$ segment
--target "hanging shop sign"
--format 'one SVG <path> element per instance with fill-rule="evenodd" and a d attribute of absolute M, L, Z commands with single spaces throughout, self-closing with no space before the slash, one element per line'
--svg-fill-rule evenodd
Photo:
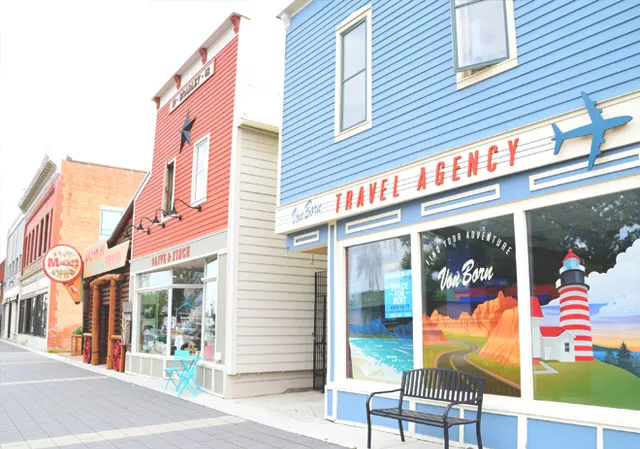
<path fill-rule="evenodd" d="M 74 248 L 68 245 L 57 245 L 49 250 L 45 255 L 43 259 L 43 269 L 45 273 L 53 282 L 62 283 L 69 293 L 76 304 L 82 302 L 82 295 L 81 276 L 83 268 L 83 261 L 79 252 Z"/>
<path fill-rule="evenodd" d="M 609 100 L 598 104 L 599 109 L 595 110 L 595 104 L 586 94 L 584 100 L 588 107 L 577 112 L 570 113 L 453 150 L 442 152 L 424 159 L 351 184 L 334 189 L 278 208 L 276 214 L 276 233 L 286 233 L 416 199 L 428 197 L 453 189 L 589 155 L 589 162 L 575 168 L 592 168 L 597 154 L 603 151 L 624 146 L 635 142 L 640 131 L 640 122 L 632 120 L 628 113 L 636 108 L 640 108 L 640 96 Z M 602 111 L 612 119 L 602 120 Z M 606 140 L 601 137 L 607 129 Z M 588 140 L 573 137 L 592 137 Z M 570 129 L 565 134 L 559 129 Z"/>
<path fill-rule="evenodd" d="M 129 247 L 129 241 L 124 242 L 109 249 L 105 240 L 90 246 L 85 250 L 83 275 L 86 278 L 117 269 L 125 266 L 127 261 L 127 254 Z"/>
<path fill-rule="evenodd" d="M 211 60 L 203 69 L 186 84 L 182 87 L 179 90 L 170 102 L 170 112 L 172 112 L 187 98 L 214 74 L 214 60 Z"/>

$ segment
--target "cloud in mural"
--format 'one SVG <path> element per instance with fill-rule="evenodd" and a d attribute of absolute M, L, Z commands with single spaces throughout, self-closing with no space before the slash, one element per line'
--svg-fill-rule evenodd
<path fill-rule="evenodd" d="M 615 265 L 605 273 L 591 272 L 585 282 L 590 286 L 589 295 L 590 304 L 606 304 L 599 310 L 598 317 L 624 317 L 640 315 L 640 240 L 636 240 L 632 246 L 617 256 Z"/>

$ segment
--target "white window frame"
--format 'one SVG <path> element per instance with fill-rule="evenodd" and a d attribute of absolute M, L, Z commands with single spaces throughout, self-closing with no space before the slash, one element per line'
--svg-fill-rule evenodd
<path fill-rule="evenodd" d="M 640 184 L 640 174 L 526 199 L 513 203 L 499 205 L 480 210 L 456 214 L 438 219 L 337 241 L 334 266 L 335 278 L 334 355 L 329 357 L 330 363 L 335 363 L 335 380 L 327 385 L 327 389 L 363 394 L 368 394 L 375 391 L 396 389 L 399 385 L 350 379 L 346 378 L 346 348 L 348 321 L 346 309 L 346 248 L 353 246 L 407 235 L 411 235 L 412 247 L 413 309 L 415 317 L 422 317 L 421 264 L 419 251 L 413 251 L 419 243 L 419 233 L 451 226 L 507 215 L 513 215 L 514 221 L 516 256 L 519 262 L 517 266 L 517 297 L 524 300 L 519 302 L 519 316 L 530 317 L 530 287 L 528 233 L 526 213 L 532 210 L 639 188 Z M 530 417 L 544 417 L 544 419 L 625 430 L 637 426 L 638 411 L 586 405 L 538 400 L 534 400 L 532 340 L 531 319 L 520 319 L 519 324 L 521 371 L 521 398 L 485 394 L 483 412 Z M 423 367 L 422 346 L 419 339 L 414 338 L 414 365 L 415 369 Z M 422 323 L 414 318 L 414 335 L 422 335 Z M 415 400 L 421 403 L 430 402 Z"/>
<path fill-rule="evenodd" d="M 175 204 L 175 182 L 177 171 L 177 162 L 175 156 L 174 158 L 166 162 L 164 166 L 163 175 L 163 181 L 162 198 L 161 209 L 168 213 L 170 213 Z M 173 170 L 172 199 L 171 204 L 169 208 L 165 208 L 167 200 L 166 196 L 167 174 L 168 176 L 167 169 L 170 164 L 173 164 Z M 163 213 L 162 221 L 166 221 L 172 217 Z"/>
<path fill-rule="evenodd" d="M 456 89 L 460 90 L 497 75 L 518 66 L 517 45 L 514 6 L 514 0 L 505 0 L 506 19 L 508 42 L 508 50 L 509 58 L 503 61 L 488 66 L 477 71 L 473 71 L 469 70 L 460 72 L 455 72 L 456 80 Z M 452 4 L 451 10 L 452 32 L 455 32 L 455 11 Z M 456 57 L 456 38 L 452 35 L 452 46 L 454 58 Z"/>
<path fill-rule="evenodd" d="M 372 6 L 368 5 L 354 12 L 336 27 L 336 61 L 334 99 L 334 142 L 338 142 L 372 128 Z M 367 89 L 366 98 L 366 120 L 345 130 L 341 130 L 342 116 L 342 40 L 343 34 L 363 20 L 366 20 L 366 41 L 367 45 L 366 58 L 366 85 Z"/>
<path fill-rule="evenodd" d="M 211 148 L 210 134 L 207 134 L 194 143 L 193 148 L 192 176 L 191 183 L 191 206 L 194 207 L 207 201 L 208 172 L 210 167 L 208 167 Z M 205 167 L 206 167 L 203 181 L 205 186 L 204 195 L 202 198 L 196 198 L 196 188 L 197 168 L 198 146 L 207 141 L 207 147 Z"/>
<path fill-rule="evenodd" d="M 98 239 L 100 240 L 107 239 L 111 236 L 103 236 L 101 235 L 102 225 L 102 215 L 103 211 L 112 212 L 118 212 L 121 214 L 121 218 L 124 213 L 125 209 L 121 207 L 100 205 L 100 220 L 98 232 Z M 113 229 L 112 232 L 110 233 L 113 233 Z"/>

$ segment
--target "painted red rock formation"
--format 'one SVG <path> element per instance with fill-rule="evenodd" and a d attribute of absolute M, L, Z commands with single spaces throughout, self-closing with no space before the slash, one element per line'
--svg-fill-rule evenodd
<path fill-rule="evenodd" d="M 517 306 L 504 311 L 501 315 L 499 320 L 490 333 L 487 341 L 483 346 L 479 354 L 480 357 L 491 358 L 507 366 L 515 366 L 519 365 L 520 357 L 519 351 L 518 312 Z"/>
<path fill-rule="evenodd" d="M 433 323 L 431 319 L 425 314 L 423 314 L 423 344 L 426 345 L 446 343 L 448 342 L 441 329 Z"/>

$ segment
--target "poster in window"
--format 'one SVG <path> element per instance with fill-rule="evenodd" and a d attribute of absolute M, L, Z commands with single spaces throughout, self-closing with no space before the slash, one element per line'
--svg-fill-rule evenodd
<path fill-rule="evenodd" d="M 640 190 L 634 190 L 528 211 L 529 247 L 532 287 L 531 312 L 534 394 L 535 399 L 607 407 L 640 410 L 640 301 Z"/>
<path fill-rule="evenodd" d="M 411 271 L 410 238 L 405 236 L 347 248 L 348 339 L 347 350 L 347 377 L 359 380 L 377 381 L 391 383 L 400 383 L 402 372 L 413 369 L 413 343 L 411 301 Z"/>
<path fill-rule="evenodd" d="M 385 318 L 389 319 L 394 318 L 406 318 L 412 316 L 412 293 L 411 270 L 399 270 L 384 274 L 384 284 Z"/>
<path fill-rule="evenodd" d="M 459 370 L 485 378 L 485 391 L 490 394 L 520 397 L 520 363 L 516 267 L 513 216 L 504 216 L 421 233 L 424 314 L 423 319 L 423 354 L 425 367 Z"/>

